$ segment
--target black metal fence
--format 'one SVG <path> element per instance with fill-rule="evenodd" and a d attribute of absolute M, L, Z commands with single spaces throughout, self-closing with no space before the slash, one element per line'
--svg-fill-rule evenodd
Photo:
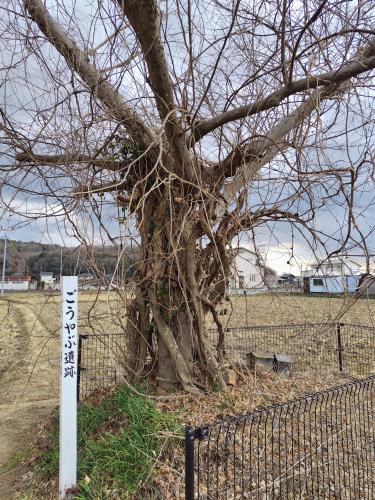
<path fill-rule="evenodd" d="M 375 498 L 375 375 L 339 387 L 308 395 L 299 399 L 217 422 L 212 425 L 186 429 L 185 448 L 185 472 L 186 500 L 201 499 L 209 500 L 216 499 L 371 499 Z"/>
<path fill-rule="evenodd" d="M 375 373 L 375 327 L 344 323 L 319 324 L 306 324 L 254 326 L 228 328 L 225 333 L 226 337 L 226 348 L 228 356 L 234 361 L 245 362 L 247 353 L 256 350 L 260 350 L 278 354 L 287 354 L 292 356 L 296 368 L 305 370 L 311 367 L 322 368 L 332 368 L 358 376 L 364 376 Z M 209 332 L 210 341 L 215 344 L 218 340 L 218 331 L 212 328 Z"/>
<path fill-rule="evenodd" d="M 307 370 L 311 368 L 332 369 L 343 371 L 355 376 L 365 376 L 375 373 L 375 327 L 344 323 L 322 324 L 309 324 L 255 326 L 229 328 L 225 331 L 227 352 L 229 357 L 234 361 L 247 362 L 246 357 L 249 352 L 256 350 L 266 351 L 277 354 L 288 354 L 293 358 L 295 370 Z M 126 332 L 113 334 L 81 335 L 79 345 L 79 369 L 78 378 L 79 382 L 78 395 L 81 400 L 96 389 L 115 385 L 128 349 L 128 340 Z M 218 342 L 218 335 L 216 330 L 210 329 L 208 333 L 210 341 L 214 344 Z"/>
<path fill-rule="evenodd" d="M 119 375 L 128 350 L 128 340 L 125 331 L 124 333 L 108 334 L 97 334 L 79 335 L 78 358 L 77 396 L 80 401 L 93 392 L 94 390 L 113 386 L 118 382 Z"/>
<path fill-rule="evenodd" d="M 186 429 L 185 448 L 186 499 L 281 499 L 350 498 L 375 499 L 375 375 L 336 388 L 304 396 L 299 399 L 217 422 L 212 425 Z M 234 360 L 245 359 L 248 352 L 259 350 L 289 354 L 294 358 L 296 368 L 308 369 L 313 366 L 333 368 L 357 375 L 364 375 L 375 372 L 375 328 L 361 325 L 339 323 L 330 325 L 318 324 L 284 325 L 231 328 L 226 331 L 227 352 Z M 81 400 L 97 389 L 115 385 L 128 351 L 128 340 L 126 332 L 119 334 L 81 335 L 79 341 L 79 358 L 78 395 Z M 218 336 L 216 330 L 209 330 L 211 342 L 217 342 Z"/>

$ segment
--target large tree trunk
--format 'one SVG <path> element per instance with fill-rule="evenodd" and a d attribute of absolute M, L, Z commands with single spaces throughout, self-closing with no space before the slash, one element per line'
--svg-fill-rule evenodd
<path fill-rule="evenodd" d="M 167 388 L 180 386 L 187 390 L 195 390 L 197 384 L 201 386 L 209 382 L 215 382 L 224 387 L 225 381 L 220 369 L 219 361 L 223 357 L 217 355 L 216 348 L 209 341 L 204 317 L 209 310 L 213 311 L 214 305 L 203 296 L 200 284 L 199 253 L 203 251 L 196 245 L 196 233 L 193 227 L 197 211 L 190 210 L 190 217 L 186 215 L 189 211 L 189 207 L 182 207 L 163 190 L 157 194 L 153 191 L 147 198 L 139 215 L 141 239 L 141 250 L 142 260 L 138 273 L 136 336 L 139 340 L 134 347 L 137 353 L 135 357 L 137 362 L 133 372 L 139 375 L 145 365 L 148 346 L 152 345 L 157 346 L 156 358 L 157 362 L 153 367 L 160 386 Z M 154 325 L 155 342 L 151 342 L 143 330 L 150 324 Z"/>
<path fill-rule="evenodd" d="M 186 309 L 186 305 L 182 301 L 173 317 L 166 321 L 176 341 L 177 345 L 182 357 L 185 361 L 187 366 L 187 374 L 192 380 L 194 375 L 193 370 L 193 334 L 191 321 L 189 319 L 189 315 Z M 159 334 L 157 341 L 158 349 L 157 356 L 158 362 L 157 366 L 158 372 L 158 379 L 161 387 L 168 388 L 179 385 L 178 370 L 176 370 L 173 361 L 165 343 Z"/>

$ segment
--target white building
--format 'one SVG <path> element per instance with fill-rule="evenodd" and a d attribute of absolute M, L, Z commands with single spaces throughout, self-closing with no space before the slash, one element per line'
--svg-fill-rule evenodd
<path fill-rule="evenodd" d="M 307 293 L 328 293 L 333 294 L 352 293 L 356 292 L 362 273 L 360 263 L 351 258 L 345 257 L 336 257 L 329 260 L 312 264 L 310 270 L 303 271 L 304 281 L 304 291 Z"/>
<path fill-rule="evenodd" d="M 259 264 L 259 256 L 254 252 L 248 249 L 240 247 L 232 250 L 235 254 L 231 265 L 230 276 L 228 284 L 230 293 L 242 293 L 245 291 L 253 292 L 266 290 L 261 266 Z"/>
<path fill-rule="evenodd" d="M 98 281 L 94 274 L 87 272 L 78 275 L 78 285 L 80 290 L 98 290 L 99 286 Z"/>
<path fill-rule="evenodd" d="M 42 285 L 45 289 L 50 288 L 54 288 L 55 282 L 56 282 L 56 278 L 53 277 L 53 272 L 41 272 L 40 277 L 40 281 Z"/>
<path fill-rule="evenodd" d="M 307 278 L 309 281 L 309 289 L 304 288 L 306 292 L 315 293 L 325 293 L 334 294 L 351 293 L 355 293 L 358 287 L 360 276 L 317 276 Z"/>
<path fill-rule="evenodd" d="M 311 264 L 311 269 L 306 270 L 302 272 L 304 276 L 311 276 L 312 274 L 316 274 L 332 276 L 357 275 L 362 273 L 362 267 L 361 263 L 350 257 L 341 256 L 337 256 L 332 258 L 328 260 L 325 260 Z"/>
<path fill-rule="evenodd" d="M 14 275 L 16 276 L 6 276 L 4 280 L 4 284 L 0 279 L 0 290 L 4 289 L 4 291 L 22 291 L 35 290 L 37 287 L 37 280 L 32 278 L 31 276 Z"/>

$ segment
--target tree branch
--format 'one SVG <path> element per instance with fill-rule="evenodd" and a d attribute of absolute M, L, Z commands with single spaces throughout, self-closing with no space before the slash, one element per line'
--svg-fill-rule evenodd
<path fill-rule="evenodd" d="M 183 176 L 187 176 L 189 181 L 193 181 L 195 177 L 185 139 L 185 135 L 179 123 L 176 113 L 176 108 L 173 97 L 173 90 L 164 49 L 160 37 L 160 12 L 155 0 L 145 0 L 141 2 L 137 0 L 117 0 L 118 4 L 130 23 L 142 48 L 149 74 L 149 83 L 153 92 L 160 117 L 165 124 L 165 132 L 169 143 L 174 153 L 177 163 L 175 170 Z"/>
<path fill-rule="evenodd" d="M 46 155 L 36 154 L 31 151 L 27 152 L 20 153 L 15 156 L 16 161 L 23 163 L 29 162 L 28 163 L 51 166 L 52 165 L 63 165 L 75 163 L 84 163 L 103 169 L 114 171 L 120 170 L 134 163 L 134 160 L 124 160 L 118 161 L 106 159 L 92 158 L 89 156 L 80 154 Z"/>
<path fill-rule="evenodd" d="M 92 196 L 96 194 L 112 193 L 117 190 L 120 191 L 123 189 L 127 182 L 121 181 L 113 181 L 108 183 L 100 184 L 96 184 L 86 185 L 82 184 L 73 189 L 73 195 L 79 197 Z M 128 204 L 130 200 L 130 197 L 123 197 L 119 201 L 125 203 L 123 204 Z"/>
<path fill-rule="evenodd" d="M 314 111 L 318 109 L 320 101 L 328 98 L 334 94 L 345 90 L 345 85 L 333 85 L 328 88 L 316 90 L 313 95 L 282 120 L 267 133 L 264 137 L 233 151 L 223 162 L 224 170 L 229 170 L 230 167 L 232 174 L 238 170 L 236 178 L 225 186 L 224 192 L 224 196 L 227 201 L 233 201 L 233 197 L 237 192 L 251 181 L 256 172 L 263 166 L 268 163 L 282 151 L 287 147 L 288 143 L 285 138 L 291 131 L 297 127 Z"/>
<path fill-rule="evenodd" d="M 224 200 L 228 203 L 235 201 L 236 193 L 247 185 L 253 179 L 255 174 L 266 164 L 288 147 L 288 142 L 284 139 L 291 131 L 299 126 L 313 111 L 318 110 L 320 101 L 339 95 L 345 91 L 349 78 L 340 83 L 336 83 L 322 88 L 317 88 L 308 99 L 299 106 L 277 124 L 262 138 L 236 149 L 228 155 L 221 165 L 216 166 L 216 169 L 220 168 L 231 177 L 239 170 L 235 178 L 229 183 L 224 186 L 223 195 Z M 367 60 L 373 58 L 375 53 L 375 36 L 363 51 L 361 57 L 358 57 L 361 49 L 357 50 L 357 61 Z M 222 219 L 225 213 L 225 207 L 221 206 L 215 211 L 216 219 Z M 208 173 L 213 176 L 213 172 Z"/>
<path fill-rule="evenodd" d="M 375 68 L 375 38 L 373 38 L 360 58 L 347 63 L 340 68 L 314 76 L 309 77 L 296 81 L 284 86 L 266 97 L 253 103 L 236 108 L 217 115 L 207 120 L 199 122 L 194 126 L 192 134 L 188 140 L 188 144 L 192 145 L 213 130 L 230 122 L 241 119 L 278 106 L 288 97 L 302 91 L 319 87 L 332 85 L 341 83 L 364 72 L 368 71 Z"/>
<path fill-rule="evenodd" d="M 79 75 L 84 82 L 106 107 L 112 117 L 123 125 L 129 134 L 133 139 L 141 148 L 146 149 L 153 140 L 153 134 L 141 120 L 131 107 L 129 107 L 117 91 L 104 79 L 102 74 L 89 61 L 86 55 L 60 26 L 53 19 L 46 8 L 40 0 L 23 0 L 25 9 L 32 19 L 38 26 L 47 39 L 65 59 L 66 62 L 71 69 Z"/>

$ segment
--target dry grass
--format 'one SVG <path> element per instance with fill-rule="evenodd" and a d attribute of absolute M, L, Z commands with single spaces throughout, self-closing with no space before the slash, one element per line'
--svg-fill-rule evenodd
<path fill-rule="evenodd" d="M 337 373 L 327 372 L 313 372 L 310 377 L 296 373 L 289 379 L 276 374 L 263 371 L 259 373 L 248 372 L 243 374 L 236 386 L 232 387 L 226 392 L 216 392 L 194 397 L 183 395 L 170 396 L 170 399 L 159 402 L 158 406 L 165 411 L 178 411 L 181 423 L 195 426 L 213 424 L 217 421 L 230 416 L 248 413 L 254 410 L 290 400 L 318 391 L 346 383 L 350 378 Z M 183 442 L 174 444 L 160 461 L 156 461 L 154 467 L 155 485 L 161 496 L 154 498 L 173 499 L 184 499 L 184 451 Z M 244 450 L 250 450 L 250 435 L 248 427 L 243 434 L 240 427 L 238 434 L 237 451 L 233 456 L 233 446 L 229 446 L 227 459 L 218 463 L 218 456 L 212 457 L 210 479 L 214 484 L 216 477 L 216 465 L 220 463 L 218 471 L 221 484 L 224 485 L 225 475 L 222 467 L 225 463 L 229 470 L 233 466 L 232 461 L 241 455 L 242 438 L 244 441 Z M 214 428 L 211 444 L 211 453 L 215 453 L 216 448 L 225 455 L 225 448 L 231 441 L 226 441 L 226 432 L 218 439 Z M 261 432 L 256 431 L 258 426 L 254 426 L 251 436 L 254 456 L 256 447 L 256 434 L 264 436 L 264 429 L 261 425 Z M 201 449 L 202 466 L 207 460 L 207 442 L 203 441 Z M 242 498 L 240 494 L 233 496 L 229 487 L 228 497 L 224 496 L 224 491 L 216 498 Z M 243 462 L 243 466 L 247 468 L 249 464 Z M 266 498 L 261 494 L 255 498 Z M 290 498 L 277 496 L 274 498 Z M 202 498 L 206 498 L 202 492 Z M 261 458 L 260 464 L 264 463 Z M 233 434 L 229 439 L 233 439 Z"/>
<path fill-rule="evenodd" d="M 289 295 L 285 294 L 263 294 L 258 296 L 242 297 L 232 296 L 228 302 L 224 301 L 220 308 L 223 322 L 231 327 L 247 325 L 267 325 L 345 321 L 351 323 L 357 323 L 375 326 L 375 299 L 357 298 L 351 296 L 335 297 L 322 297 L 306 296 L 302 294 Z M 87 331 L 114 333 L 124 326 L 126 307 L 115 292 L 79 292 L 79 315 L 81 328 Z M 14 304 L 20 303 L 32 309 L 34 313 L 46 327 L 50 331 L 57 332 L 59 328 L 60 314 L 60 294 L 28 293 L 18 294 L 8 294 L 7 298 Z M 208 325 L 212 326 L 212 319 L 209 314 L 207 318 Z"/>
<path fill-rule="evenodd" d="M 229 302 L 224 302 L 220 310 L 227 313 L 222 315 L 222 321 L 232 327 L 247 325 L 267 325 L 326 322 L 332 322 L 341 321 L 349 323 L 357 323 L 375 326 L 375 299 L 357 298 L 352 296 L 334 297 L 317 297 L 300 294 L 291 295 L 283 294 L 264 294 L 250 297 L 231 297 Z M 213 323 L 209 317 L 209 324 Z"/>
<path fill-rule="evenodd" d="M 99 293 L 86 291 L 79 293 L 79 303 L 78 307 L 79 323 L 81 333 L 107 333 L 120 331 L 120 328 L 124 326 L 126 307 L 119 299 L 115 292 L 103 292 Z M 60 293 L 26 293 L 8 294 L 6 297 L 6 304 L 10 303 L 10 307 L 19 305 L 29 308 L 32 312 L 51 334 L 59 334 L 60 328 Z"/>
<path fill-rule="evenodd" d="M 4 436 L 9 430 L 9 435 L 3 440 L 5 459 L 9 458 L 10 445 L 13 453 L 22 448 L 35 427 L 37 421 L 57 403 L 58 387 L 55 382 L 58 362 L 58 342 L 60 327 L 60 295 L 36 294 L 9 294 L 0 304 L 0 393 L 9 403 L 7 408 L 3 404 L 1 421 L 11 421 L 12 425 L 0 430 Z M 225 393 L 216 392 L 194 398 L 178 394 L 158 403 L 164 410 L 179 410 L 181 422 L 194 424 L 211 422 L 220 415 L 243 413 L 257 407 L 291 399 L 307 392 L 311 392 L 342 383 L 343 379 L 338 373 L 314 373 L 307 377 L 296 373 L 289 380 L 269 373 L 240 378 L 239 384 Z M 350 297 L 336 298 L 276 295 L 267 294 L 253 297 L 232 297 L 231 302 L 225 302 L 221 309 L 228 312 L 220 317 L 232 327 L 246 325 L 268 325 L 339 321 L 375 325 L 375 300 L 360 299 L 353 301 Z M 79 324 L 81 333 L 115 333 L 123 330 L 126 310 L 115 293 L 102 293 L 84 292 L 79 295 Z M 183 448 L 181 443 L 172 454 L 166 454 L 161 461 L 155 461 L 156 487 L 162 498 L 182 498 L 183 483 L 182 476 Z M 41 380 L 32 376 L 37 365 L 43 375 Z M 15 399 L 19 400 L 23 412 L 13 409 Z M 24 439 L 15 440 L 14 435 L 21 433 Z M 19 376 L 26 371 L 31 377 Z M 20 400 L 20 387 L 25 400 Z M 19 394 L 12 393 L 12 386 Z M 208 324 L 212 324 L 211 318 L 207 318 Z"/>
<path fill-rule="evenodd" d="M 17 367 L 27 351 L 31 371 L 33 363 L 38 363 L 45 368 L 46 380 L 47 385 L 55 375 L 53 370 L 59 358 L 58 349 L 58 341 L 60 330 L 60 298 L 58 294 L 31 293 L 27 294 L 8 294 L 5 300 L 0 302 L 0 318 L 1 322 L 0 337 L 0 391 L 2 386 L 2 380 L 9 377 Z M 355 301 L 350 297 L 337 298 L 313 297 L 301 295 L 288 296 L 267 294 L 249 297 L 232 297 L 230 302 L 225 302 L 221 309 L 228 314 L 220 316 L 224 323 L 232 327 L 247 325 L 272 325 L 293 323 L 341 321 L 371 325 L 375 325 L 375 300 L 360 299 Z M 79 297 L 79 333 L 117 333 L 125 331 L 126 307 L 119 299 L 115 292 L 80 292 Z M 315 348 L 326 351 L 325 338 Z M 208 316 L 207 321 L 210 327 L 213 323 Z M 361 340 L 356 339 L 356 348 Z M 51 375 L 48 379 L 48 368 Z"/>
<path fill-rule="evenodd" d="M 0 318 L 2 326 L 0 330 L 0 391 L 3 378 L 12 375 L 27 350 L 30 360 L 30 371 L 36 361 L 49 368 L 50 375 L 45 371 L 47 383 L 56 376 L 52 369 L 51 364 L 55 367 L 59 358 L 58 349 L 58 341 L 60 330 L 60 294 L 34 293 L 7 294 L 5 301 L 0 301 Z M 268 294 L 250 297 L 232 297 L 230 302 L 224 302 L 222 310 L 227 313 L 221 316 L 224 324 L 232 327 L 247 325 L 272 325 L 294 323 L 322 322 L 326 323 L 338 321 L 375 325 L 375 300 L 358 299 L 354 300 L 350 297 L 337 298 L 296 295 Z M 80 292 L 79 297 L 79 333 L 119 333 L 125 331 L 126 307 L 115 292 Z M 326 338 L 319 340 L 315 350 L 327 351 Z M 212 326 L 212 320 L 207 317 L 208 326 Z M 356 339 L 356 348 L 362 339 Z M 41 341 L 37 342 L 35 337 L 40 337 Z M 264 339 L 269 338 L 264 334 Z M 332 350 L 332 356 L 336 356 Z"/>

